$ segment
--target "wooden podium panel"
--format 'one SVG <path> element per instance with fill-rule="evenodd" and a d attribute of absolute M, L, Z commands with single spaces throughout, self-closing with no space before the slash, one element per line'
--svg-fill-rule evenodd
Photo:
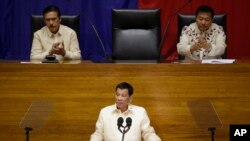
<path fill-rule="evenodd" d="M 163 141 L 199 141 L 210 140 L 210 133 L 207 131 L 201 132 L 196 125 L 188 108 L 187 102 L 191 100 L 210 100 L 213 104 L 222 123 L 222 127 L 216 130 L 215 139 L 222 141 L 229 141 L 229 124 L 250 124 L 250 63 L 240 63 L 219 65 L 199 64 L 177 64 L 171 63 L 149 64 L 122 64 L 100 63 L 60 64 L 25 64 L 0 62 L 0 140 L 16 141 L 25 140 L 25 131 L 19 127 L 19 123 L 33 100 L 47 100 L 55 102 L 54 109 L 45 125 L 38 131 L 30 132 L 30 141 L 53 141 L 57 140 L 64 141 L 87 141 L 94 131 L 96 122 L 100 109 L 115 102 L 115 85 L 123 81 L 126 81 L 132 84 L 135 90 L 133 104 L 140 105 L 146 108 L 152 123 L 157 133 Z"/>

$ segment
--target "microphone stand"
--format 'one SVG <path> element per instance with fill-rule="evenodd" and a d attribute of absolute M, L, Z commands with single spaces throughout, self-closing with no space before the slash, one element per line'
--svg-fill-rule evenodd
<path fill-rule="evenodd" d="M 99 44 L 100 43 L 105 59 L 105 61 L 110 60 L 111 59 L 109 55 L 107 55 L 105 47 L 103 42 L 95 26 L 91 20 L 85 13 L 84 11 L 83 14 L 83 15 L 87 21 L 91 26 L 98 40 Z"/>
<path fill-rule="evenodd" d="M 123 133 L 122 137 L 122 141 L 124 141 L 125 132 L 126 133 L 129 131 L 130 127 L 131 126 L 124 126 L 126 127 L 122 126 L 123 128 L 122 135 Z M 127 131 L 126 129 L 127 127 Z M 120 129 L 120 131 L 121 131 L 121 130 Z"/>
<path fill-rule="evenodd" d="M 122 141 L 124 141 L 125 132 L 125 128 L 123 128 L 122 137 Z"/>
<path fill-rule="evenodd" d="M 207 131 L 211 131 L 211 141 L 214 141 L 214 136 L 216 128 L 215 127 L 211 127 L 207 129 L 209 130 Z"/>
<path fill-rule="evenodd" d="M 29 127 L 25 127 L 26 133 L 26 141 L 29 141 L 29 132 L 33 129 Z"/>
<path fill-rule="evenodd" d="M 188 2 L 186 3 L 179 9 L 171 15 L 169 20 L 167 21 L 164 32 L 163 31 L 163 36 L 160 42 L 160 49 L 161 49 L 166 37 L 167 30 L 170 23 L 171 20 L 172 22 L 172 20 L 176 14 L 184 8 L 187 6 L 185 5 L 187 5 L 193 0 L 188 0 Z"/>

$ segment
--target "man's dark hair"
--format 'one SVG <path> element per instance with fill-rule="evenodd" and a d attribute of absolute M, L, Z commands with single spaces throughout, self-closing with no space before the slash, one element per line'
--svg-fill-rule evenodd
<path fill-rule="evenodd" d="M 210 7 L 206 5 L 202 5 L 198 7 L 196 11 L 196 18 L 198 14 L 198 13 L 202 12 L 211 13 L 211 17 L 213 20 L 214 16 L 214 12 L 213 8 Z"/>
<path fill-rule="evenodd" d="M 58 7 L 54 5 L 49 5 L 51 6 L 47 6 L 43 11 L 43 18 L 45 15 L 46 14 L 49 12 L 56 12 L 58 15 L 58 17 L 61 17 L 61 13 L 59 8 Z"/>
<path fill-rule="evenodd" d="M 117 88 L 122 89 L 127 89 L 130 97 L 131 96 L 133 95 L 133 88 L 129 83 L 125 82 L 122 82 L 117 85 L 115 90 L 119 89 Z"/>

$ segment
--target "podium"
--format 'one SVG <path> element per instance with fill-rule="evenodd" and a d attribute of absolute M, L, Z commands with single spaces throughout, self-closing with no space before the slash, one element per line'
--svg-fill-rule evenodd
<path fill-rule="evenodd" d="M 38 100 L 40 101 L 33 101 L 26 113 L 22 119 L 20 123 L 20 127 L 25 129 L 26 133 L 26 141 L 29 141 L 29 134 L 31 130 L 39 130 L 44 124 L 46 120 L 47 122 L 50 112 L 52 111 L 54 104 L 53 102 L 48 101 L 44 101 Z"/>
<path fill-rule="evenodd" d="M 200 130 L 210 131 L 211 133 L 211 140 L 214 141 L 214 136 L 216 128 L 218 128 L 222 127 L 222 124 L 218 116 L 218 115 L 215 110 L 214 107 L 210 101 L 206 100 L 195 100 L 191 101 L 188 101 L 188 106 L 191 113 L 194 119 L 196 124 Z"/>

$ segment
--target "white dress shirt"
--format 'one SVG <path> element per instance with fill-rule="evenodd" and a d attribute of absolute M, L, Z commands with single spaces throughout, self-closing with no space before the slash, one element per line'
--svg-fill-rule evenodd
<path fill-rule="evenodd" d="M 130 104 L 127 111 L 126 111 L 122 113 L 118 108 L 117 110 L 116 105 L 107 106 L 100 111 L 99 117 L 96 123 L 96 128 L 95 132 L 91 135 L 90 141 L 121 141 L 122 139 L 122 133 L 118 130 L 117 121 L 118 118 L 121 117 L 124 119 L 123 126 L 126 126 L 126 118 L 129 117 L 132 119 L 132 124 L 130 129 L 126 134 L 125 132 L 124 141 L 141 141 L 141 137 L 142 138 L 146 141 L 161 141 L 161 140 L 156 134 L 153 127 L 151 126 L 150 125 L 150 121 L 146 111 L 143 107 L 136 106 Z"/>
<path fill-rule="evenodd" d="M 216 58 L 224 54 L 226 46 L 225 39 L 226 41 L 226 36 L 224 32 L 222 27 L 214 23 L 212 23 L 212 24 L 208 30 L 202 33 L 198 28 L 197 24 L 195 23 L 193 23 L 188 26 L 186 26 L 183 28 L 179 43 L 177 45 L 177 50 L 178 54 L 185 56 L 187 56 L 192 59 L 196 60 L 200 60 L 200 51 L 195 51 L 191 54 L 190 50 L 191 46 L 195 44 L 200 36 L 202 35 L 205 36 L 206 41 L 211 45 L 211 50 L 206 50 L 208 51 L 203 52 L 203 57 L 201 57 L 205 59 L 208 58 Z"/>
<path fill-rule="evenodd" d="M 78 40 L 75 31 L 68 27 L 63 25 L 60 25 L 59 30 L 56 34 L 51 33 L 48 28 L 49 27 L 45 26 L 39 30 L 34 33 L 34 35 L 31 52 L 30 57 L 30 59 L 40 60 L 45 58 L 45 56 L 49 54 L 49 52 L 51 49 L 53 44 L 58 42 L 63 41 L 64 45 L 65 52 L 65 56 L 60 55 L 56 55 L 56 57 L 58 60 L 67 59 L 81 59 L 81 52 L 79 46 Z"/>

